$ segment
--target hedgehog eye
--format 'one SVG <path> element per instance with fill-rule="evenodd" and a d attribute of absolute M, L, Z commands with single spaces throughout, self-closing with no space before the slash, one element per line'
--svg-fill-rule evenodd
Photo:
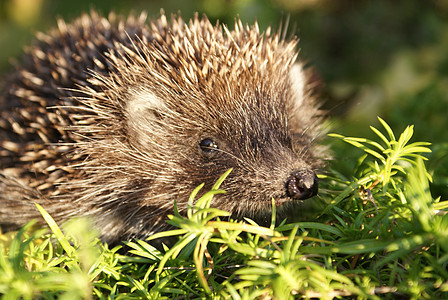
<path fill-rule="evenodd" d="M 213 140 L 209 138 L 204 138 L 206 139 L 201 140 L 199 144 L 200 147 L 203 152 L 208 153 L 213 153 L 217 151 L 218 150 L 218 146 Z"/>

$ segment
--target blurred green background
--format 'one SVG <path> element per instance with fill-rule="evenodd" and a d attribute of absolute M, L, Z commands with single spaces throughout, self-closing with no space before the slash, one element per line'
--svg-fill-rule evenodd
<path fill-rule="evenodd" d="M 330 113 L 331 132 L 367 137 L 371 136 L 368 125 L 380 126 L 375 116 L 380 116 L 390 124 L 397 134 L 410 124 L 415 124 L 415 141 L 428 141 L 433 143 L 433 150 L 428 165 L 435 179 L 432 188 L 434 196 L 442 195 L 444 199 L 448 198 L 448 15 L 448 0 L 266 0 L 166 0 L 162 1 L 112 0 L 89 1 L 85 0 L 71 1 L 45 0 L 0 0 L 0 73 L 7 72 L 14 60 L 20 58 L 23 47 L 31 41 L 35 32 L 44 31 L 56 24 L 56 17 L 62 17 L 67 20 L 93 8 L 105 13 L 111 10 L 121 13 L 145 10 L 153 17 L 157 17 L 161 8 L 168 13 L 181 11 L 184 18 L 190 18 L 194 12 L 204 13 L 210 18 L 232 26 L 235 16 L 240 16 L 243 21 L 250 23 L 257 19 L 262 29 L 270 25 L 275 28 L 289 16 L 290 21 L 289 32 L 300 36 L 300 57 L 313 67 L 323 83 L 319 89 L 325 107 Z M 350 148 L 337 141 L 332 146 L 335 152 L 335 165 L 340 171 L 349 173 L 356 162 L 350 157 L 358 155 Z"/>

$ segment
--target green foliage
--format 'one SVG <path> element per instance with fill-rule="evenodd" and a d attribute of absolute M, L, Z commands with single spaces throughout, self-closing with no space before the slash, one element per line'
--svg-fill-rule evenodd
<path fill-rule="evenodd" d="M 448 217 L 446 213 L 448 202 L 433 198 L 430 192 L 430 177 L 425 167 L 423 154 L 430 152 L 429 143 L 419 142 L 410 143 L 414 128 L 409 125 L 397 139 L 390 127 L 380 118 L 385 133 L 371 126 L 378 139 L 357 138 L 331 135 L 364 151 L 349 179 L 334 171 L 321 178 L 327 192 L 320 196 L 328 202 L 327 208 L 321 212 L 317 221 L 275 225 L 275 206 L 273 201 L 273 220 L 270 228 L 261 227 L 250 220 L 240 221 L 228 220 L 229 213 L 211 207 L 214 195 L 225 192 L 218 188 L 230 171 L 222 176 L 212 189 L 197 199 L 202 186 L 194 190 L 188 202 L 188 214 L 182 217 L 176 209 L 168 222 L 177 229 L 156 234 L 147 241 L 126 241 L 126 253 L 120 245 L 112 249 L 98 241 L 87 220 L 74 220 L 61 229 L 42 208 L 38 207 L 51 229 L 50 234 L 43 230 L 32 230 L 32 222 L 21 229 L 12 240 L 6 239 L 7 235 L 0 235 L 0 294 L 3 299 L 60 299 L 143 299 L 204 298 L 248 299 L 272 297 L 277 299 L 310 298 L 330 299 L 343 297 L 365 299 L 394 298 L 427 299 L 442 299 L 448 297 Z M 163 245 L 158 249 L 151 245 L 152 241 L 161 239 L 167 242 L 173 241 L 170 247 Z"/>
<path fill-rule="evenodd" d="M 392 130 L 383 119 L 378 118 L 389 136 L 387 137 L 374 127 L 370 126 L 371 130 L 382 140 L 384 146 L 377 142 L 364 138 L 343 137 L 337 134 L 330 134 L 330 136 L 337 137 L 347 142 L 369 154 L 379 160 L 381 166 L 376 161 L 367 168 L 368 174 L 358 182 L 367 182 L 372 179 L 376 180 L 375 185 L 381 181 L 385 192 L 389 183 L 396 184 L 395 180 L 391 176 L 398 172 L 402 174 L 406 174 L 405 167 L 399 163 L 406 162 L 417 165 L 416 158 L 427 159 L 419 155 L 422 153 L 427 153 L 432 151 L 427 147 L 431 143 L 423 142 L 408 143 L 413 134 L 413 126 L 408 126 L 400 136 L 397 141 Z M 369 146 L 377 149 L 371 149 Z"/>

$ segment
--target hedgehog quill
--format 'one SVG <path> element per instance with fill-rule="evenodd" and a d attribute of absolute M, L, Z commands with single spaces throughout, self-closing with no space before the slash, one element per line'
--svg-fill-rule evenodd
<path fill-rule="evenodd" d="M 270 30 L 260 32 L 257 25 L 248 26 L 237 20 L 233 31 L 222 25 L 212 25 L 206 17 L 196 17 L 186 22 L 179 16 L 168 18 L 162 13 L 158 19 L 148 20 L 146 14 L 124 17 L 111 14 L 105 18 L 93 11 L 69 23 L 59 20 L 57 27 L 46 34 L 40 34 L 13 71 L 5 77 L 0 97 L 0 223 L 3 229 L 17 228 L 32 219 L 41 219 L 34 203 L 40 203 L 58 222 L 80 215 L 92 217 L 104 241 L 113 242 L 134 238 L 144 238 L 155 232 L 166 229 L 166 216 L 172 213 L 175 199 L 181 212 L 185 211 L 189 194 L 202 182 L 207 190 L 227 169 L 234 168 L 221 187 L 227 192 L 214 198 L 213 206 L 229 211 L 236 217 L 246 216 L 259 221 L 270 217 L 272 197 L 276 200 L 278 215 L 283 216 L 293 213 L 302 201 L 317 194 L 318 186 L 315 172 L 321 168 L 325 150 L 314 141 L 321 135 L 322 113 L 316 104 L 306 73 L 298 60 L 297 39 L 285 40 L 281 35 Z"/>

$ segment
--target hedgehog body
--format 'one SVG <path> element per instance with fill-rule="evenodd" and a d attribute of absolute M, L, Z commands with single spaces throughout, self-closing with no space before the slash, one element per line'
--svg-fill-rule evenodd
<path fill-rule="evenodd" d="M 257 26 L 244 26 L 238 21 L 232 31 L 221 25 L 213 25 L 205 18 L 195 18 L 186 23 L 179 17 L 173 16 L 170 21 L 164 16 L 148 22 L 145 14 L 123 18 L 112 14 L 105 18 L 91 11 L 68 25 L 60 19 L 57 28 L 46 34 L 39 34 L 35 43 L 27 51 L 23 60 L 5 80 L 0 98 L 0 222 L 4 228 L 13 228 L 40 216 L 33 203 L 38 202 L 57 220 L 64 220 L 77 215 L 93 216 L 104 240 L 112 242 L 136 237 L 142 238 L 165 228 L 166 215 L 172 213 L 175 199 L 181 213 L 185 211 L 189 194 L 201 183 L 205 183 L 205 191 L 229 168 L 234 168 L 221 187 L 228 192 L 215 198 L 213 205 L 231 212 L 235 216 L 246 216 L 261 220 L 270 217 L 272 197 L 277 201 L 279 214 L 287 215 L 300 201 L 317 194 L 317 181 L 314 171 L 321 166 L 322 149 L 313 141 L 320 133 L 321 115 L 312 96 L 302 67 L 297 62 L 296 40 L 285 41 L 276 33 L 260 33 Z"/>

